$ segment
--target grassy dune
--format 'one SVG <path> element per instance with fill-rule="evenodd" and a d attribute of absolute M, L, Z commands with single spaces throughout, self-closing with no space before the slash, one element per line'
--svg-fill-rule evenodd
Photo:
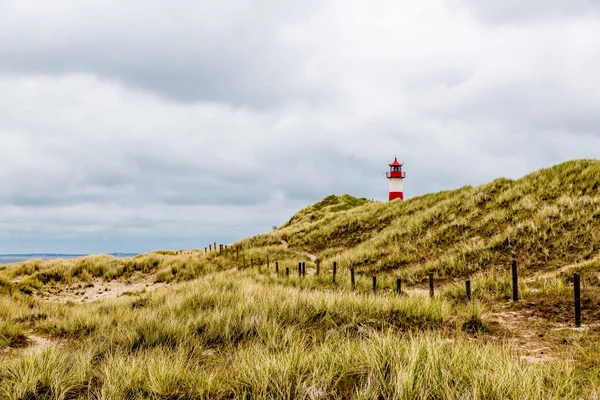
<path fill-rule="evenodd" d="M 440 278 L 466 276 L 478 271 L 503 267 L 514 258 L 529 271 L 549 270 L 598 257 L 600 248 L 600 160 L 581 160 L 566 163 L 536 172 L 514 181 L 502 178 L 477 188 L 469 187 L 427 195 L 401 202 L 382 203 L 376 202 L 368 203 L 346 196 L 338 197 L 332 196 L 317 204 L 301 211 L 279 230 L 243 241 L 248 246 L 277 245 L 283 239 L 291 245 L 318 255 L 325 260 L 334 260 L 370 272 L 393 271 L 411 282 L 419 281 L 430 271 L 435 271 Z"/>
<path fill-rule="evenodd" d="M 541 170 L 515 181 L 500 178 L 487 185 L 427 195 L 403 202 L 381 203 L 347 196 L 331 196 L 297 213 L 279 229 L 231 244 L 227 254 L 195 250 L 159 251 L 126 259 L 95 255 L 75 260 L 32 261 L 0 268 L 0 398 L 97 399 L 227 399 L 231 398 L 474 399 L 550 399 L 596 398 L 600 396 L 600 281 L 600 161 L 580 160 Z M 572 327 L 572 273 L 577 271 L 583 274 L 584 327 Z M 521 276 L 522 302 L 507 302 L 511 288 L 508 267 L 512 259 L 518 260 Z M 430 299 L 424 285 L 428 272 L 435 272 L 437 293 Z M 463 281 L 471 279 L 474 301 L 465 301 Z M 84 296 L 92 290 L 116 295 L 95 301 Z M 353 266 L 357 272 L 356 290 L 352 291 L 348 270 Z M 298 261 L 307 261 L 308 276 L 298 277 Z M 397 278 L 402 278 L 404 295 L 393 293 Z M 378 293 L 372 294 L 371 275 L 378 276 Z M 332 283 L 332 262 L 338 262 L 337 283 Z M 116 284 L 137 289 L 115 292 Z M 320 275 L 316 274 L 315 256 L 321 260 Z"/>
<path fill-rule="evenodd" d="M 484 339 L 476 342 L 464 328 L 468 322 L 481 317 L 478 305 L 454 304 L 442 298 L 358 294 L 342 289 L 322 291 L 282 284 L 286 278 L 254 271 L 240 272 L 215 272 L 193 281 L 106 302 L 86 304 L 58 304 L 39 301 L 17 293 L 3 300 L 3 317 L 23 332 L 35 329 L 38 334 L 53 338 L 56 342 L 45 350 L 2 353 L 1 358 L 0 393 L 7 398 L 236 398 L 449 398 L 572 398 L 598 382 L 577 375 L 575 367 L 569 361 L 556 361 L 550 365 L 521 363 L 507 342 Z"/>

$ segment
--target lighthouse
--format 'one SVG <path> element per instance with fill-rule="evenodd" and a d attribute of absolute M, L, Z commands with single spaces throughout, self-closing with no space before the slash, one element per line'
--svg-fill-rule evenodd
<path fill-rule="evenodd" d="M 389 201 L 397 199 L 404 200 L 403 189 L 403 180 L 406 176 L 406 173 L 402 171 L 403 163 L 398 162 L 396 157 L 393 162 L 389 164 L 390 170 L 386 174 L 387 179 L 389 179 Z"/>

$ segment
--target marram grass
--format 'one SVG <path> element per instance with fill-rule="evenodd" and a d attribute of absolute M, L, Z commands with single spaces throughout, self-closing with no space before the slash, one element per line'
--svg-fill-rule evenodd
<path fill-rule="evenodd" d="M 599 398 L 600 351 L 594 311 L 600 297 L 597 275 L 600 271 L 600 161 L 578 160 L 539 171 L 514 181 L 502 178 L 482 186 L 430 194 L 402 202 L 381 203 L 345 196 L 330 196 L 296 214 L 279 229 L 231 244 L 227 254 L 200 251 L 163 250 L 126 259 L 95 255 L 74 260 L 31 261 L 0 268 L 0 398 L 15 399 L 477 399 L 558 399 Z M 47 301 L 43 296 L 71 287 L 80 288 L 117 281 L 124 285 L 142 279 L 167 285 L 154 290 L 91 303 Z M 539 300 L 563 313 L 572 300 L 572 272 L 582 273 L 586 328 L 574 331 L 566 322 L 570 316 L 540 317 L 535 306 Z M 538 335 L 527 331 L 529 315 L 548 324 L 540 334 L 553 338 L 547 357 L 523 358 Z M 521 303 L 509 303 L 511 284 L 509 266 L 513 258 L 519 264 Z M 492 314 L 502 315 L 507 324 L 520 322 L 521 337 L 499 325 Z M 429 271 L 435 273 L 435 297 L 428 297 L 426 282 Z M 465 301 L 464 279 L 471 279 L 473 302 Z M 306 261 L 308 276 L 298 277 L 297 262 Z M 352 291 L 349 270 L 356 269 L 356 288 Z M 394 294 L 397 278 L 402 279 L 403 295 Z M 376 295 L 372 293 L 371 278 L 376 275 L 378 284 Z M 332 278 L 333 261 L 337 263 L 336 283 Z M 321 259 L 320 275 L 316 276 L 316 258 Z M 512 321 L 509 316 L 517 314 L 524 319 Z M 276 260 L 280 273 L 273 273 Z"/>
<path fill-rule="evenodd" d="M 569 398 L 591 393 L 570 362 L 557 360 L 550 363 L 530 364 L 522 362 L 508 343 L 474 341 L 459 328 L 467 320 L 468 308 L 458 309 L 443 300 L 418 296 L 410 297 L 373 296 L 348 292 L 310 291 L 295 287 L 257 283 L 252 274 L 221 272 L 187 283 L 109 302 L 76 305 L 56 304 L 43 307 L 46 316 L 29 325 L 47 336 L 62 339 L 46 349 L 21 353 L 17 356 L 3 353 L 0 392 L 5 398 L 96 398 L 115 399 L 146 398 L 211 398 L 285 399 L 366 398 L 438 398 L 461 399 L 469 398 L 526 399 Z M 28 314 L 39 315 L 40 309 L 35 305 L 19 315 L 25 321 Z M 13 308 L 22 308 L 21 298 L 15 296 Z"/>

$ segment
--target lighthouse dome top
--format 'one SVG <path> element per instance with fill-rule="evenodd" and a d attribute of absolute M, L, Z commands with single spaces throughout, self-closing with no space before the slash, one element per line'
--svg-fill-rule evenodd
<path fill-rule="evenodd" d="M 398 161 L 396 156 L 394 160 L 391 164 L 389 164 L 390 167 L 395 166 L 401 166 L 404 164 L 399 162 Z"/>

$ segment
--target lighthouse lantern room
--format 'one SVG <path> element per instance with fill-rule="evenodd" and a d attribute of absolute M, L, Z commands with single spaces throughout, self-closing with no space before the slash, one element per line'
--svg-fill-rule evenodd
<path fill-rule="evenodd" d="M 402 171 L 403 163 L 398 162 L 396 157 L 393 162 L 389 165 L 390 171 L 386 173 L 386 176 L 389 181 L 389 201 L 397 199 L 404 200 L 403 189 L 403 180 L 406 176 L 406 173 Z"/>

